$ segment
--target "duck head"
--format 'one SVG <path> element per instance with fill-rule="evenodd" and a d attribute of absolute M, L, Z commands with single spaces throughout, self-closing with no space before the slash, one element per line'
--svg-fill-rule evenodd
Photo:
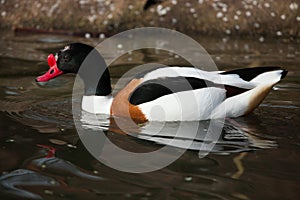
<path fill-rule="evenodd" d="M 88 45 L 80 43 L 73 43 L 64 47 L 64 49 L 58 51 L 57 53 L 49 55 L 47 61 L 48 59 L 48 64 L 50 68 L 46 73 L 36 78 L 37 83 L 38 82 L 46 82 L 50 80 L 63 74 L 70 73 L 78 73 L 78 71 L 80 67 L 84 60 L 88 55 L 94 48 Z"/>
<path fill-rule="evenodd" d="M 85 44 L 79 43 L 73 43 L 66 46 L 54 54 L 50 54 L 48 57 L 48 64 L 50 68 L 46 73 L 36 78 L 36 82 L 46 82 L 59 76 L 63 74 L 71 73 L 78 74 L 83 80 L 85 84 L 85 95 L 107 95 L 111 93 L 110 76 L 104 60 L 97 50 L 93 47 Z M 83 67 L 83 71 L 79 69 L 83 66 L 87 66 L 88 67 Z M 94 81 L 97 80 L 97 83 Z"/>

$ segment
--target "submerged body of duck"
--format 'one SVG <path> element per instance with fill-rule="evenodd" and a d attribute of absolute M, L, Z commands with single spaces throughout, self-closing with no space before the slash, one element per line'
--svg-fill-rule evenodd
<path fill-rule="evenodd" d="M 101 57 L 93 47 L 79 43 L 74 43 L 67 46 L 54 55 L 52 54 L 48 56 L 49 71 L 35 80 L 38 82 L 45 82 L 65 73 L 78 73 L 83 80 L 85 85 L 85 92 L 82 103 L 82 109 L 90 113 L 105 114 L 112 116 L 125 117 L 129 117 L 139 124 L 148 121 L 194 121 L 228 117 L 237 117 L 242 116 L 251 112 L 262 102 L 274 85 L 287 75 L 287 71 L 279 67 L 259 67 L 239 69 L 222 72 L 218 71 L 214 72 L 207 72 L 196 68 L 186 67 L 163 67 L 143 74 L 139 74 L 133 79 L 118 93 L 113 98 L 112 93 L 109 71 L 104 63 L 90 62 L 91 73 L 82 72 L 80 68 L 86 57 L 93 52 L 97 56 Z M 99 82 L 93 85 L 90 80 L 92 76 L 99 76 Z"/>

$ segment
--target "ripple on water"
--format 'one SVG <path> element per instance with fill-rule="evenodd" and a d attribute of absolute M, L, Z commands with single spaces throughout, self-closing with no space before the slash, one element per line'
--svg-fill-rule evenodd
<path fill-rule="evenodd" d="M 27 101 L 15 102 L 9 101 L 11 102 L 6 102 L 7 108 L 6 106 L 6 111 L 10 117 L 19 122 L 32 128 L 37 130 L 42 133 L 50 133 L 61 132 L 61 128 L 69 129 L 73 127 L 73 117 L 71 111 L 70 102 L 66 100 L 61 101 L 45 101 L 41 102 Z M 14 109 L 9 109 L 11 105 Z"/>
<path fill-rule="evenodd" d="M 74 124 L 71 105 L 71 99 L 63 99 L 37 101 L 4 101 L 3 104 L 9 115 L 14 119 L 37 130 L 42 133 L 60 133 L 62 129 L 74 129 Z M 203 144 L 209 142 L 216 142 L 207 140 L 204 137 L 209 127 L 209 122 L 205 121 L 203 122 L 170 122 L 164 123 L 154 122 L 150 122 L 138 128 L 128 127 L 128 134 L 139 139 L 156 143 L 162 145 L 168 145 L 180 148 L 186 148 L 187 144 L 191 143 L 188 149 L 198 151 L 207 151 L 203 149 Z M 224 124 L 223 130 L 212 151 L 213 153 L 220 154 L 224 154 L 254 150 L 261 148 L 271 148 L 276 147 L 276 142 L 259 137 L 252 134 L 244 127 L 238 127 L 228 122 Z M 92 115 L 82 111 L 81 120 L 82 128 L 97 130 L 106 130 L 110 128 L 110 122 L 108 116 Z M 190 130 L 194 130 L 196 126 L 199 127 L 196 134 Z M 14 108 L 14 110 L 10 110 L 10 106 Z"/>
<path fill-rule="evenodd" d="M 210 149 L 205 149 L 205 144 L 210 143 L 215 143 L 215 147 L 210 152 L 216 154 L 228 154 L 236 152 L 242 152 L 260 149 L 277 147 L 276 142 L 270 138 L 266 139 L 251 132 L 249 127 L 245 124 L 238 124 L 238 126 L 226 121 L 219 137 L 215 139 L 218 141 L 213 141 L 207 137 L 207 129 L 214 130 L 210 125 L 209 121 L 202 121 L 200 122 L 149 122 L 143 125 L 132 127 L 128 126 L 122 127 L 122 132 L 127 134 L 142 141 L 149 141 L 163 146 L 165 145 L 202 152 L 210 151 Z M 94 130 L 109 130 L 118 132 L 116 129 L 115 125 L 109 127 L 109 119 L 105 116 L 96 116 L 83 112 L 84 116 L 81 121 L 83 127 Z M 196 129 L 196 133 L 192 131 Z"/>

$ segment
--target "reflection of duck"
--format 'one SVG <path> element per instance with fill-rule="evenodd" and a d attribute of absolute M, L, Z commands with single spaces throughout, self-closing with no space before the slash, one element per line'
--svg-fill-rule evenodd
<path fill-rule="evenodd" d="M 195 68 L 183 67 L 169 67 L 159 68 L 143 75 L 139 74 L 132 80 L 113 98 L 111 95 L 111 85 L 109 72 L 102 57 L 93 47 L 79 43 L 74 43 L 67 46 L 54 55 L 52 54 L 48 56 L 49 71 L 35 80 L 38 82 L 45 82 L 58 76 L 67 73 L 78 73 L 85 83 L 85 93 L 82 104 L 82 109 L 89 112 L 107 114 L 113 116 L 131 117 L 135 122 L 140 123 L 148 121 L 188 121 L 203 120 L 222 117 L 238 117 L 247 114 L 256 108 L 266 96 L 273 86 L 283 78 L 287 73 L 287 71 L 278 67 L 261 67 L 240 69 L 223 72 L 207 72 Z M 84 67 L 79 67 L 88 65 L 88 70 Z"/>
<path fill-rule="evenodd" d="M 26 160 L 23 165 L 24 168 L 18 169 L 2 175 L 0 177 L 0 185 L 1 197 L 7 197 L 7 199 L 21 199 L 45 199 L 38 193 L 34 193 L 39 190 L 37 188 L 43 191 L 45 187 L 53 189 L 57 188 L 59 186 L 64 185 L 64 191 L 73 190 L 66 188 L 67 184 L 65 181 L 65 178 L 70 177 L 77 177 L 82 181 L 86 180 L 95 182 L 108 181 L 103 178 L 88 171 L 84 170 L 70 162 L 61 158 L 55 157 L 56 149 L 50 146 L 44 145 L 36 145 L 42 148 L 39 152 Z M 85 190 L 81 188 L 76 189 L 82 192 Z M 56 193 L 51 190 L 47 190 L 51 193 Z M 45 150 L 47 151 L 46 156 L 44 156 Z M 34 190 L 30 189 L 33 187 L 36 189 Z"/>
<path fill-rule="evenodd" d="M 106 136 L 115 144 L 125 149 L 129 148 L 142 151 L 154 151 L 157 146 L 148 146 L 142 142 L 137 144 L 135 141 L 149 141 L 160 146 L 165 145 L 182 149 L 187 149 L 197 151 L 203 155 L 204 153 L 211 152 L 214 154 L 229 154 L 235 152 L 240 152 L 271 148 L 277 147 L 277 143 L 273 138 L 269 136 L 265 126 L 262 126 L 259 121 L 255 118 L 255 115 L 250 115 L 247 117 L 242 117 L 235 119 L 217 120 L 194 121 L 172 122 L 159 122 L 151 121 L 139 126 L 132 124 L 130 119 L 124 118 L 118 118 L 117 122 L 113 119 L 107 119 L 105 120 L 103 115 L 96 115 L 82 111 L 82 119 L 80 119 L 82 127 L 87 130 L 96 132 L 109 130 Z M 258 124 L 247 122 L 249 117 Z M 131 135 L 130 139 L 122 134 Z M 135 138 L 141 139 L 139 140 L 135 140 Z M 146 150 L 145 148 L 150 148 Z"/>

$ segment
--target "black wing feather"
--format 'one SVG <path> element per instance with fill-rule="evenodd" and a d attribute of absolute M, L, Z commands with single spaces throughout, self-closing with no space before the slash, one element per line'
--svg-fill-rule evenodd
<path fill-rule="evenodd" d="M 140 85 L 134 90 L 129 98 L 129 102 L 134 105 L 137 105 L 154 100 L 165 95 L 171 94 L 173 93 L 203 88 L 210 87 L 216 87 L 217 85 L 210 81 L 202 79 L 200 79 L 192 77 L 163 77 L 165 78 L 160 78 L 147 81 L 144 82 Z"/>
<path fill-rule="evenodd" d="M 250 81 L 254 78 L 261 74 L 269 71 L 280 70 L 281 70 L 281 68 L 276 66 L 265 66 L 263 67 L 246 68 L 240 69 L 232 70 L 220 73 L 221 74 L 236 74 L 240 76 L 240 78 L 241 78 L 246 81 Z"/>

